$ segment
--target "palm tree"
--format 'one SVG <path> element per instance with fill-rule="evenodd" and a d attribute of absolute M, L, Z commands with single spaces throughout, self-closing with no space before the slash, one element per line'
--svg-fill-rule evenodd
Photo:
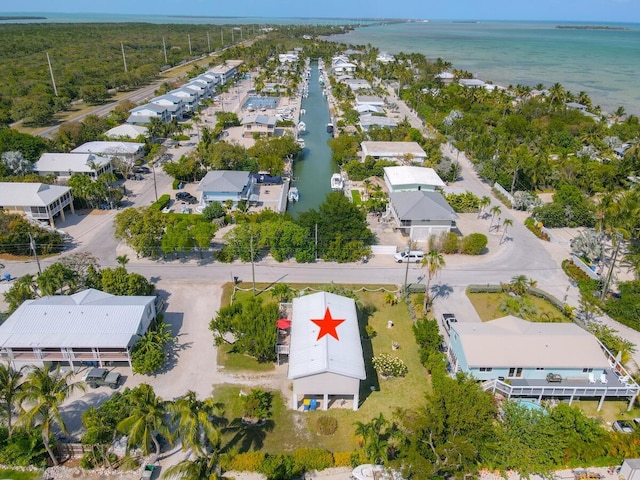
<path fill-rule="evenodd" d="M 478 205 L 479 205 L 478 218 L 484 213 L 485 208 L 489 206 L 491 204 L 491 200 L 489 196 L 484 196 L 479 200 Z"/>
<path fill-rule="evenodd" d="M 164 478 L 182 480 L 217 480 L 219 478 L 218 457 L 217 453 L 208 455 L 201 455 L 192 460 L 185 460 L 169 468 L 164 475 Z"/>
<path fill-rule="evenodd" d="M 13 369 L 10 362 L 0 364 L 0 408 L 4 409 L 7 420 L 8 434 L 10 439 L 12 432 L 12 420 L 14 408 L 20 409 L 21 405 L 21 395 L 25 385 L 22 381 L 25 366 L 18 370 Z"/>
<path fill-rule="evenodd" d="M 185 395 L 168 405 L 168 410 L 172 416 L 172 421 L 177 423 L 176 433 L 180 436 L 183 450 L 189 449 L 193 452 L 202 455 L 205 451 L 203 439 L 205 439 L 211 446 L 215 448 L 219 445 L 220 439 L 220 433 L 213 421 L 213 417 L 221 414 L 221 405 L 215 404 L 211 398 L 202 401 L 197 399 L 196 393 L 192 391 L 188 391 Z"/>
<path fill-rule="evenodd" d="M 371 433 L 372 428 L 370 424 L 358 421 L 355 422 L 356 428 L 354 433 L 358 440 L 359 446 L 363 447 Z"/>
<path fill-rule="evenodd" d="M 427 269 L 427 278 L 426 287 L 423 305 L 423 313 L 427 313 L 430 302 L 430 287 L 432 279 L 438 275 L 440 271 L 445 265 L 445 260 L 438 250 L 432 249 L 423 258 L 422 263 L 422 267 Z"/>
<path fill-rule="evenodd" d="M 500 207 L 498 205 L 494 205 L 490 210 L 490 212 L 492 215 L 489 231 L 490 230 L 493 228 L 493 222 L 496 216 L 502 215 L 501 214 L 502 212 Z"/>
<path fill-rule="evenodd" d="M 124 254 L 125 255 L 120 255 L 116 257 L 116 262 L 121 266 L 125 268 L 126 268 L 126 265 L 129 261 L 128 255 Z"/>
<path fill-rule="evenodd" d="M 534 280 L 529 278 L 524 275 L 519 275 L 512 277 L 511 281 L 509 284 L 509 289 L 517 295 L 523 295 L 527 292 L 530 287 L 535 287 L 538 283 Z"/>
<path fill-rule="evenodd" d="M 69 383 L 72 372 L 62 373 L 59 364 L 54 371 L 49 363 L 41 367 L 35 367 L 26 377 L 25 385 L 20 395 L 20 400 L 32 405 L 19 416 L 18 422 L 29 430 L 40 427 L 43 443 L 54 465 L 58 466 L 58 461 L 50 446 L 51 433 L 55 424 L 64 433 L 68 433 L 66 427 L 59 410 L 59 405 L 67 399 L 77 389 L 83 390 L 87 387 L 82 383 Z"/>
<path fill-rule="evenodd" d="M 513 220 L 511 219 L 505 218 L 503 222 L 504 229 L 503 232 L 502 236 L 499 243 L 503 243 L 504 238 L 505 239 L 508 227 L 513 226 Z"/>
<path fill-rule="evenodd" d="M 135 391 L 131 398 L 132 403 L 131 410 L 131 415 L 118 423 L 117 428 L 120 432 L 128 435 L 128 446 L 140 446 L 143 454 L 148 456 L 152 444 L 154 445 L 156 457 L 160 454 L 160 445 L 155 433 L 162 435 L 173 445 L 173 439 L 168 424 L 167 406 L 168 402 L 157 396 L 151 386 L 147 384 L 141 384 Z"/>
<path fill-rule="evenodd" d="M 271 292 L 272 296 L 278 299 L 278 301 L 282 303 L 286 302 L 290 302 L 295 292 L 288 284 L 278 283 L 272 287 Z"/>

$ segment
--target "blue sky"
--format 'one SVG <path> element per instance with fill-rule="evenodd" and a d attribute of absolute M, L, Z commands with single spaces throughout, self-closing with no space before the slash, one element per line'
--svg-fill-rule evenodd
<path fill-rule="evenodd" d="M 0 13 L 17 12 L 112 13 L 133 14 L 231 16 L 284 17 L 315 17 L 364 18 L 370 17 L 401 18 L 498 20 L 538 20 L 624 22 L 640 22 L 640 0 L 425 0 L 320 0 L 316 1 L 294 0 L 244 0 L 240 1 L 226 0 L 193 0 L 186 2 L 169 0 L 0 0 Z"/>

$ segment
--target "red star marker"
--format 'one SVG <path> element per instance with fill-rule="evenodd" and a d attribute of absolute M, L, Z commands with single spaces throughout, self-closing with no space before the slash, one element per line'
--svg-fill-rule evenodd
<path fill-rule="evenodd" d="M 317 340 L 319 340 L 326 335 L 329 335 L 333 337 L 337 340 L 339 340 L 338 335 L 336 330 L 337 326 L 344 322 L 346 319 L 336 319 L 332 318 L 331 313 L 327 306 L 323 319 L 310 319 L 313 323 L 320 327 L 320 330 L 318 334 Z"/>

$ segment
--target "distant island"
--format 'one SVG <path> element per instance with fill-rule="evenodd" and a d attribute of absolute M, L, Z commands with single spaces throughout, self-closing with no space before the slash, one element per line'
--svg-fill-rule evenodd
<path fill-rule="evenodd" d="M 629 30 L 628 28 L 622 27 L 607 26 L 593 25 L 559 25 L 554 28 L 559 29 L 563 29 L 586 30 L 617 30 L 615 31 Z"/>
<path fill-rule="evenodd" d="M 47 19 L 47 17 L 39 16 L 0 16 L 0 21 L 13 20 L 43 20 Z"/>

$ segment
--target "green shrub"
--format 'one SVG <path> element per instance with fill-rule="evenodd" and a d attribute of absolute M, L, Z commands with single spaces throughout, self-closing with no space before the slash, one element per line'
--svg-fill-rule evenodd
<path fill-rule="evenodd" d="M 460 245 L 459 238 L 457 234 L 453 232 L 448 232 L 442 235 L 442 244 L 441 249 L 442 253 L 447 254 L 453 254 L 458 253 Z"/>
<path fill-rule="evenodd" d="M 323 449 L 301 448 L 294 451 L 292 456 L 294 461 L 295 469 L 302 472 L 309 471 L 318 471 L 326 469 L 333 466 L 333 457 L 331 452 Z"/>
<path fill-rule="evenodd" d="M 365 328 L 366 333 L 369 339 L 370 338 L 374 338 L 377 334 L 377 333 L 374 328 L 370 325 L 366 325 Z"/>
<path fill-rule="evenodd" d="M 18 429 L 14 431 L 11 438 L 8 438 L 8 432 L 5 426 L 0 429 L 0 464 L 26 467 L 31 465 L 38 467 L 46 466 L 47 453 L 42 442 L 40 431 L 39 429 L 34 429 L 28 433 L 24 430 Z"/>
<path fill-rule="evenodd" d="M 223 247 L 223 248 L 215 253 L 215 260 L 216 260 L 223 263 L 229 263 L 233 262 L 235 257 L 234 253 L 232 249 L 227 247 Z"/>
<path fill-rule="evenodd" d="M 178 179 L 174 179 L 172 183 L 172 188 L 173 190 L 177 190 L 179 189 L 179 185 L 183 182 L 182 181 Z"/>
<path fill-rule="evenodd" d="M 265 458 L 264 462 L 258 471 L 267 477 L 267 480 L 289 480 L 298 477 L 304 472 L 298 469 L 297 470 L 294 460 L 292 456 L 287 454 L 279 454 L 275 455 L 269 455 Z"/>
<path fill-rule="evenodd" d="M 333 452 L 334 464 L 335 467 L 347 467 L 352 466 L 351 458 L 354 453 L 350 451 L 348 452 Z"/>
<path fill-rule="evenodd" d="M 203 209 L 202 213 L 202 217 L 210 221 L 220 218 L 225 216 L 225 210 L 223 206 L 220 202 L 214 201 L 209 204 Z"/>
<path fill-rule="evenodd" d="M 461 253 L 468 255 L 478 255 L 482 254 L 486 247 L 488 242 L 487 236 L 483 234 L 477 233 L 473 233 L 462 238 L 461 247 Z"/>
<path fill-rule="evenodd" d="M 265 461 L 265 452 L 254 451 L 252 452 L 248 452 L 235 455 L 227 465 L 222 465 L 228 470 L 258 472 Z"/>
<path fill-rule="evenodd" d="M 378 374 L 386 378 L 397 377 L 404 377 L 408 372 L 408 368 L 404 362 L 399 358 L 388 354 L 383 353 L 375 356 L 373 359 L 373 365 Z"/>
<path fill-rule="evenodd" d="M 509 208 L 513 208 L 510 200 L 503 194 L 498 190 L 496 188 L 492 188 L 493 193 L 503 204 Z"/>
<path fill-rule="evenodd" d="M 161 196 L 160 196 L 157 201 L 151 204 L 150 209 L 161 211 L 169 205 L 171 198 L 169 194 L 165 194 Z"/>
<path fill-rule="evenodd" d="M 327 415 L 323 415 L 318 418 L 316 423 L 317 433 L 321 435 L 333 435 L 336 431 L 338 427 L 338 423 L 336 418 Z"/>
<path fill-rule="evenodd" d="M 541 229 L 537 222 L 531 217 L 530 217 L 525 220 L 524 225 L 531 231 L 539 238 L 546 241 L 550 240 L 548 235 L 544 232 Z"/>
<path fill-rule="evenodd" d="M 478 211 L 479 207 L 479 202 L 480 200 L 477 196 L 470 192 L 466 192 L 459 194 L 446 194 L 445 197 L 450 206 L 458 213 L 465 213 Z"/>

